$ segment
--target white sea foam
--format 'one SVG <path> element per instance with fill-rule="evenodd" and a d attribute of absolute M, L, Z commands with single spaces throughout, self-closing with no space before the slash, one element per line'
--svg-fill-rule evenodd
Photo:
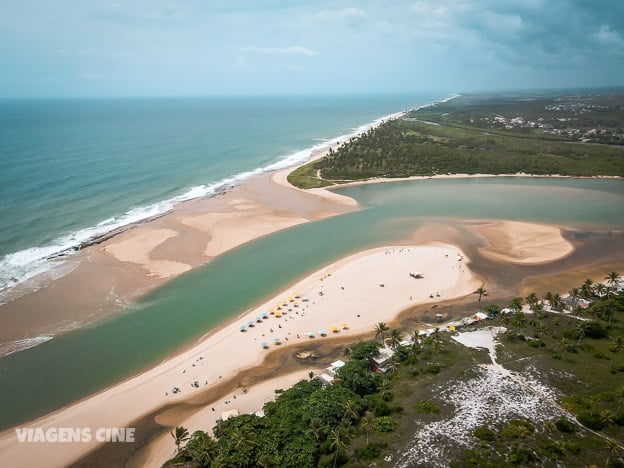
<path fill-rule="evenodd" d="M 0 343 L 0 357 L 8 355 L 16 352 L 21 351 L 37 346 L 53 339 L 53 336 L 49 335 L 43 335 L 35 337 L 18 340 L 2 343 Z"/>
<path fill-rule="evenodd" d="M 210 184 L 191 187 L 183 193 L 175 197 L 145 206 L 132 208 L 124 214 L 106 219 L 95 225 L 59 237 L 47 245 L 33 247 L 9 254 L 0 259 L 0 305 L 9 299 L 9 292 L 16 287 L 57 267 L 70 255 L 79 251 L 82 245 L 121 228 L 161 215 L 172 209 L 175 204 L 194 199 L 211 196 L 223 189 L 236 185 L 256 175 L 286 168 L 306 161 L 315 153 L 328 149 L 332 144 L 345 142 L 388 120 L 400 118 L 405 112 L 397 112 L 358 127 L 351 132 L 334 138 L 323 140 L 312 146 L 281 157 L 266 166 L 239 173 Z M 415 109 L 436 105 L 436 101 Z M 455 95 L 438 102 L 445 102 L 457 96 Z M 37 288 L 42 285 L 38 283 L 32 287 Z"/>

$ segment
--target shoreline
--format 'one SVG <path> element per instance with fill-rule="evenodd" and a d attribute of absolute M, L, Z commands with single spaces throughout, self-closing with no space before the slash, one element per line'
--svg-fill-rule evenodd
<path fill-rule="evenodd" d="M 402 179 L 375 179 L 304 191 L 294 187 L 286 181 L 286 177 L 296 166 L 254 176 L 238 185 L 206 198 L 181 202 L 168 212 L 152 219 L 143 221 L 85 249 L 80 255 L 85 255 L 88 262 L 112 268 L 123 267 L 127 275 L 121 282 L 128 278 L 135 281 L 131 286 L 136 286 L 133 292 L 124 293 L 119 281 L 112 286 L 120 288 L 121 297 L 126 304 L 181 273 L 183 266 L 194 268 L 207 262 L 221 253 L 255 239 L 294 225 L 344 213 L 357 209 L 357 201 L 335 193 L 331 189 L 354 185 L 435 178 L 482 177 L 533 177 L 526 174 L 496 175 L 445 175 L 429 177 L 414 177 Z M 165 362 L 190 352 L 202 343 L 245 316 L 245 311 L 210 332 L 166 358 Z M 173 253 L 188 248 L 192 243 L 195 253 L 186 252 L 181 260 L 176 259 L 177 264 L 165 263 L 174 270 L 158 268 L 150 269 L 150 261 L 170 261 Z M 160 366 L 161 362 L 78 402 L 86 401 L 141 376 Z M 279 226 L 276 230 L 252 231 L 253 224 Z M 148 249 L 137 253 L 140 239 L 153 239 Z M 70 287 L 85 270 L 80 270 L 65 283 L 65 291 Z M 239 242 L 229 243 L 227 231 L 238 237 Z M 323 157 L 329 148 L 301 164 Z M 42 418 L 63 412 L 72 407 L 75 403 Z M 213 251 L 204 246 L 208 238 L 214 245 Z M 271 186 L 279 185 L 282 189 L 273 187 L 269 195 L 262 191 Z M 91 271 L 92 276 L 89 281 L 97 281 L 101 276 Z M 187 399 L 181 398 L 173 404 L 183 403 Z M 222 237 L 213 235 L 219 229 Z M 177 234 L 167 237 L 173 229 Z M 53 294 L 63 293 L 62 287 Z M 138 277 L 143 277 L 143 281 L 136 282 Z M 277 218 L 269 218 L 277 212 Z M 286 182 L 280 185 L 279 178 Z M 547 178 L 552 176 L 533 176 Z M 547 258 L 544 262 L 554 261 Z"/>
<path fill-rule="evenodd" d="M 436 290 L 444 300 L 469 295 L 482 282 L 469 272 L 468 262 L 458 262 L 453 256 L 463 256 L 455 246 L 441 245 L 384 247 L 355 254 L 325 267 L 293 285 L 300 293 L 310 297 L 282 317 L 272 316 L 244 332 L 239 331 L 238 322 L 252 321 L 280 298 L 290 304 L 289 296 L 296 293 L 290 288 L 233 320 L 182 353 L 173 356 L 149 370 L 86 399 L 35 421 L 30 427 L 119 427 L 132 422 L 166 404 L 174 404 L 184 402 L 189 394 L 194 397 L 193 382 L 201 382 L 200 388 L 205 391 L 222 381 L 235 379 L 238 372 L 262 365 L 261 340 L 266 339 L 270 349 L 280 348 L 287 349 L 297 344 L 326 339 L 318 336 L 321 327 L 331 336 L 356 336 L 370 331 L 376 322 L 393 320 L 410 305 L 434 302 L 441 299 L 429 299 L 429 293 Z M 90 444 L 73 444 L 69 447 L 58 444 L 15 444 L 15 433 L 9 429 L 0 436 L 0 449 L 5 459 L 16 465 L 46 460 L 49 466 L 62 465 L 75 461 L 98 446 Z M 407 274 L 415 260 L 427 272 L 424 280 L 415 280 Z M 177 395 L 171 394 L 171 388 L 177 386 L 183 390 Z M 282 347 L 274 343 L 275 338 L 281 338 Z M 306 337 L 307 331 L 313 331 L 315 338 Z M 340 319 L 334 316 L 337 309 L 342 311 Z M 102 407 L 107 409 L 105 414 L 98 410 Z"/>

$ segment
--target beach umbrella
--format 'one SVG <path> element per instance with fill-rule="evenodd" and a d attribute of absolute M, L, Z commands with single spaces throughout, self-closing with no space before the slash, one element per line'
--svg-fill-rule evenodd
<path fill-rule="evenodd" d="M 266 312 L 262 314 L 262 318 L 264 319 L 268 319 L 269 318 L 268 313 L 267 314 Z"/>
<path fill-rule="evenodd" d="M 262 320 L 262 317 L 258 316 L 257 318 L 256 316 L 256 320 L 259 324 Z"/>
<path fill-rule="evenodd" d="M 249 327 L 253 327 L 254 326 L 254 322 L 250 320 L 249 322 L 248 320 L 248 325 Z"/>
<path fill-rule="evenodd" d="M 340 329 L 336 326 L 332 326 L 331 329 L 332 332 L 338 332 L 339 330 Z"/>
<path fill-rule="evenodd" d="M 272 340 L 276 343 L 274 344 L 279 344 L 281 342 L 280 338 L 277 337 Z"/>
<path fill-rule="evenodd" d="M 262 342 L 261 345 L 263 348 L 267 348 L 268 347 L 268 343 L 266 342 Z"/>
<path fill-rule="evenodd" d="M 320 331 L 319 329 L 319 333 L 321 336 L 325 336 L 326 335 L 326 331 L 322 329 Z"/>
<path fill-rule="evenodd" d="M 306 302 L 310 300 L 309 299 L 307 296 L 304 296 L 302 299 L 302 301 Z"/>
<path fill-rule="evenodd" d="M 275 317 L 280 318 L 282 314 L 279 312 L 278 311 L 275 315 Z"/>
<path fill-rule="evenodd" d="M 313 332 L 309 331 L 306 334 L 308 337 L 313 338 L 314 336 Z"/>
<path fill-rule="evenodd" d="M 300 298 L 300 293 L 296 292 L 294 294 L 295 299 L 296 298 Z"/>
<path fill-rule="evenodd" d="M 344 323 L 342 323 L 342 327 L 343 329 L 347 329 L 348 328 L 348 324 Z"/>
<path fill-rule="evenodd" d="M 243 325 L 240 326 L 240 331 L 242 332 L 246 331 L 246 327 Z"/>
<path fill-rule="evenodd" d="M 299 304 L 296 300 L 294 303 L 294 307 L 299 307 Z"/>

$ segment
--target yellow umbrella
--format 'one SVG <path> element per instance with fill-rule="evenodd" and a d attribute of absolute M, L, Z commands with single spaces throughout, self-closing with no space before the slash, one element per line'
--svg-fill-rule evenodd
<path fill-rule="evenodd" d="M 279 312 L 278 311 L 275 315 L 275 317 L 279 317 L 278 318 L 282 316 L 283 315 Z"/>
<path fill-rule="evenodd" d="M 339 330 L 340 329 L 336 326 L 332 326 L 334 327 L 331 327 L 331 331 L 334 332 L 338 332 Z"/>
<path fill-rule="evenodd" d="M 289 297 L 289 302 L 293 302 L 294 300 L 294 298 L 293 297 Z"/>
<path fill-rule="evenodd" d="M 342 323 L 342 327 L 343 329 L 347 329 L 348 328 L 348 324 L 344 323 Z"/>
<path fill-rule="evenodd" d="M 295 298 L 299 298 L 301 297 L 300 294 L 301 293 L 295 292 L 294 295 Z"/>

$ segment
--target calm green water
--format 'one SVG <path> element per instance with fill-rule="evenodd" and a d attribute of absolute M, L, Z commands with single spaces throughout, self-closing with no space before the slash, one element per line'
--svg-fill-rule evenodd
<path fill-rule="evenodd" d="M 256 241 L 223 255 L 210 264 L 182 276 L 147 296 L 134 307 L 111 319 L 0 359 L 0 428 L 10 427 L 51 411 L 100 389 L 162 359 L 202 335 L 221 322 L 236 315 L 306 274 L 354 251 L 403 239 L 426 221 L 435 218 L 500 218 L 574 224 L 624 227 L 624 180 L 493 179 L 468 179 L 464 180 L 433 180 L 343 188 L 339 192 L 354 197 L 364 206 L 362 211 L 296 227 Z"/>

